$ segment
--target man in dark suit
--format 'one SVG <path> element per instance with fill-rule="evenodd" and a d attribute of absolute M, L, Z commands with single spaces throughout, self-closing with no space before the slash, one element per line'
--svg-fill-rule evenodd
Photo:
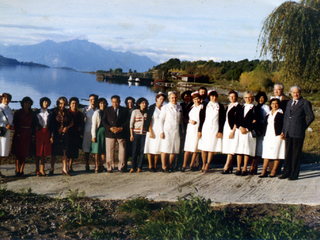
<path fill-rule="evenodd" d="M 284 170 L 283 175 L 278 178 L 280 179 L 297 180 L 299 175 L 300 170 L 300 166 L 302 151 L 303 144 L 305 136 L 305 131 L 308 127 L 314 120 L 314 115 L 312 109 L 311 103 L 307 100 L 301 97 L 301 88 L 296 85 L 291 87 L 290 91 L 293 98 L 292 100 L 288 101 L 284 118 L 284 122 L 282 131 L 281 136 L 282 139 L 285 139 L 286 147 L 285 161 L 284 166 Z"/>
<path fill-rule="evenodd" d="M 284 94 L 284 88 L 283 84 L 279 83 L 276 83 L 274 86 L 274 91 L 273 89 L 274 96 L 279 98 L 280 102 L 279 108 L 280 108 L 285 112 L 287 104 L 287 103 L 290 99 L 289 97 Z"/>
<path fill-rule="evenodd" d="M 121 173 L 125 165 L 125 159 L 126 139 L 128 128 L 127 130 L 128 121 L 128 117 L 129 111 L 125 108 L 120 106 L 120 97 L 117 95 L 113 95 L 111 99 L 112 106 L 106 108 L 102 118 L 102 123 L 106 129 L 105 133 L 106 141 L 107 165 L 107 169 L 110 174 L 115 168 L 115 161 L 114 157 L 115 149 L 115 144 L 117 140 L 119 147 L 119 158 L 118 169 Z"/>

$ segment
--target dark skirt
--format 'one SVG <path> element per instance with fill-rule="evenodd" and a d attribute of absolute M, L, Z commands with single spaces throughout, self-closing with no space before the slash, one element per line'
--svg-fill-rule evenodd
<path fill-rule="evenodd" d="M 13 139 L 12 146 L 12 153 L 16 155 L 17 158 L 25 158 L 30 156 L 30 153 L 32 132 L 31 128 L 22 128 L 19 130 L 19 134 L 18 132 L 15 132 Z"/>
<path fill-rule="evenodd" d="M 69 139 L 69 146 L 67 156 L 69 158 L 74 159 L 78 158 L 79 154 L 79 149 L 83 148 L 82 147 L 82 137 L 76 137 L 70 136 Z"/>
<path fill-rule="evenodd" d="M 68 153 L 69 139 L 69 135 L 67 134 L 55 134 L 53 139 L 52 150 L 52 155 L 56 156 L 57 155 L 62 156 L 66 156 Z"/>

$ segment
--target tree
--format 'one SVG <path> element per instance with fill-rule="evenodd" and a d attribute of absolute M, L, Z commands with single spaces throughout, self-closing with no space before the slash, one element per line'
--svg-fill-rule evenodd
<path fill-rule="evenodd" d="M 114 73 L 117 74 L 121 74 L 123 72 L 122 68 L 116 68 L 115 70 L 114 68 Z"/>
<path fill-rule="evenodd" d="M 320 58 L 320 47 L 319 43 L 320 39 L 320 0 L 301 0 L 300 3 L 289 1 L 282 4 L 269 15 L 264 22 L 259 38 L 258 42 L 261 46 L 260 56 L 267 56 L 270 52 L 272 61 L 276 62 L 280 73 L 280 78 L 282 82 L 289 84 L 300 84 L 306 91 L 312 91 L 319 88 L 319 82 L 320 78 L 319 74 Z"/>
<path fill-rule="evenodd" d="M 259 65 L 256 69 L 250 72 L 245 72 L 241 74 L 240 79 L 240 84 L 247 89 L 249 89 L 255 92 L 260 91 L 266 91 L 267 88 L 273 85 L 272 81 L 273 77 L 273 76 L 263 65 Z"/>

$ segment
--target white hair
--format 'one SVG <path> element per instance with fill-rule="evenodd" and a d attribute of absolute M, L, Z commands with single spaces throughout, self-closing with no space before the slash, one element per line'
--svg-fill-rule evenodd
<path fill-rule="evenodd" d="M 290 91 L 291 93 L 292 89 L 296 88 L 300 91 L 298 92 L 301 93 L 301 87 L 297 85 L 293 85 L 292 87 L 291 85 Z"/>
<path fill-rule="evenodd" d="M 273 86 L 275 87 L 276 86 L 280 86 L 281 90 L 284 90 L 284 85 L 280 83 L 277 83 Z"/>

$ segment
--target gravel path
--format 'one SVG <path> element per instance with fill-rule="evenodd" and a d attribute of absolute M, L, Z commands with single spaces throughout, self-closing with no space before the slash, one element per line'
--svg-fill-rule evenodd
<path fill-rule="evenodd" d="M 25 189 L 32 188 L 33 193 L 41 194 L 54 197 L 65 197 L 69 189 L 74 190 L 84 191 L 87 197 L 95 198 L 105 200 L 121 200 L 130 199 L 141 196 L 157 201 L 176 201 L 178 196 L 185 196 L 193 192 L 210 199 L 216 204 L 223 204 L 236 203 L 243 204 L 247 203 L 251 204 L 266 203 L 320 205 L 320 164 L 301 165 L 301 172 L 299 180 L 295 181 L 281 180 L 277 178 L 267 178 L 261 179 L 257 176 L 250 176 L 240 177 L 233 174 L 225 175 L 220 174 L 221 169 L 221 165 L 213 167 L 209 173 L 192 172 L 188 171 L 184 173 L 179 172 L 169 173 L 161 173 L 163 172 L 151 173 L 144 171 L 141 173 L 121 173 L 116 171 L 112 173 L 101 173 L 97 174 L 84 172 L 84 164 L 74 164 L 75 174 L 71 177 L 61 176 L 61 164 L 56 164 L 55 176 L 49 177 L 36 177 L 34 174 L 34 164 L 25 166 L 25 174 L 31 174 L 21 178 L 14 178 L 14 165 L 1 165 L 2 173 L 9 176 L 3 180 L 0 180 L 0 187 L 19 192 L 20 189 Z M 49 164 L 47 164 L 47 174 L 49 171 Z M 261 172 L 261 165 L 258 171 Z"/>

